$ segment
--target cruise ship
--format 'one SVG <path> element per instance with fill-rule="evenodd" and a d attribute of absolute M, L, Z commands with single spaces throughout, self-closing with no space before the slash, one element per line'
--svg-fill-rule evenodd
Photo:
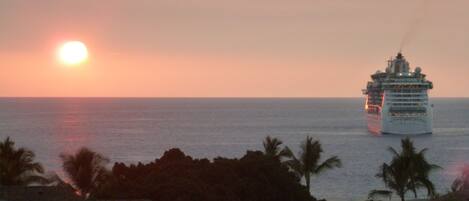
<path fill-rule="evenodd" d="M 367 83 L 366 89 L 362 92 L 366 95 L 365 110 L 367 121 L 369 131 L 376 134 L 390 134 L 405 135 L 428 134 L 432 133 L 433 106 L 429 103 L 428 90 L 433 88 L 433 83 L 427 80 L 420 67 L 416 67 L 414 71 L 411 71 L 409 64 L 400 51 L 395 58 L 388 60 L 388 65 L 385 72 L 378 71 L 370 76 L 372 80 Z"/>

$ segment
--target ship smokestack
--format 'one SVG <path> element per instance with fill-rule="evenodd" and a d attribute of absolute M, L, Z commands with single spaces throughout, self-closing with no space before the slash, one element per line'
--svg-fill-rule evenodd
<path fill-rule="evenodd" d="M 400 52 L 399 51 L 396 57 L 398 59 L 402 59 L 403 57 L 402 53 Z"/>
<path fill-rule="evenodd" d="M 388 68 L 389 68 L 392 73 L 408 73 L 409 71 L 409 64 L 405 59 L 402 53 L 400 52 L 399 51 L 395 59 L 391 61 L 391 62 Z"/>

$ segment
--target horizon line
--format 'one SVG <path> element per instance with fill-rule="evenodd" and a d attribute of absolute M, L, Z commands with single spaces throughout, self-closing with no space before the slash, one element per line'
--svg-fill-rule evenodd
<path fill-rule="evenodd" d="M 156 98 L 167 99 L 313 99 L 311 98 L 322 99 L 320 98 L 329 99 L 333 98 L 336 99 L 362 98 L 366 96 L 0 96 L 0 99 L 11 98 L 104 98 L 116 98 L 139 99 L 158 99 Z M 429 97 L 432 98 L 469 98 L 469 96 L 438 96 L 436 97 Z"/>

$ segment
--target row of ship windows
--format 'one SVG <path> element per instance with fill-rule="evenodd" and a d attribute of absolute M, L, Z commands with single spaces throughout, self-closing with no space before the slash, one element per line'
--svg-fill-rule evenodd
<path fill-rule="evenodd" d="M 407 111 L 396 111 L 394 112 L 389 112 L 388 114 L 391 116 L 416 116 L 425 115 L 428 113 L 425 111 L 415 111 L 411 112 Z M 367 110 L 367 113 L 372 114 L 379 114 L 380 112 L 381 111 L 377 109 L 373 109 L 371 110 Z"/>
<path fill-rule="evenodd" d="M 394 90 L 389 90 L 390 92 L 399 93 L 419 93 L 425 91 L 421 89 L 392 89 Z"/>
<path fill-rule="evenodd" d="M 428 100 L 425 98 L 408 98 L 402 99 L 404 98 L 391 98 L 387 100 L 391 101 L 400 102 L 400 101 L 405 102 L 423 102 Z"/>
<path fill-rule="evenodd" d="M 422 103 L 388 103 L 388 105 L 399 106 L 421 106 L 429 104 L 425 102 L 420 102 Z"/>
<path fill-rule="evenodd" d="M 390 112 L 389 115 L 392 116 L 424 116 L 428 113 L 424 112 L 416 112 L 418 113 L 414 112 Z"/>
<path fill-rule="evenodd" d="M 392 94 L 426 94 L 426 91 L 388 91 L 385 93 Z"/>
<path fill-rule="evenodd" d="M 398 93 L 394 94 L 392 93 L 388 93 L 387 92 L 386 97 L 427 97 L 427 94 L 421 93 L 416 93 L 408 94 L 402 93 L 396 94 Z"/>
<path fill-rule="evenodd" d="M 426 110 L 426 108 L 424 107 L 393 107 L 389 108 L 389 111 L 392 112 L 425 112 Z"/>
<path fill-rule="evenodd" d="M 388 97 L 387 100 L 389 101 L 393 101 L 397 102 L 401 101 L 406 102 L 421 102 L 426 101 L 429 99 L 425 97 Z M 382 98 L 371 98 L 367 100 L 370 102 L 378 101 L 381 102 L 382 100 Z"/>
<path fill-rule="evenodd" d="M 427 89 L 425 88 L 429 85 L 427 84 L 414 84 L 408 85 L 410 84 L 401 83 L 403 84 L 398 85 L 400 84 L 384 84 L 384 86 L 386 86 L 396 90 L 403 89 L 418 89 L 422 90 L 423 89 Z"/>
<path fill-rule="evenodd" d="M 417 102 L 401 103 L 392 103 L 388 102 L 387 105 L 396 106 L 425 106 L 429 104 L 426 102 Z M 379 105 L 382 103 L 380 102 L 369 102 L 370 105 Z"/>
<path fill-rule="evenodd" d="M 387 94 L 389 98 L 390 97 L 417 97 L 426 98 L 427 96 L 427 94 Z"/>

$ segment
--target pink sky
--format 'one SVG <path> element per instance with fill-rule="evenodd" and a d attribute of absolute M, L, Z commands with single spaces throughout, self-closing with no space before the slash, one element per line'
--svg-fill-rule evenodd
<path fill-rule="evenodd" d="M 114 0 L 54 1 L 50 0 L 32 1 L 0 1 L 0 96 L 91 96 L 106 97 L 110 96 L 155 97 L 359 97 L 370 75 L 379 69 L 384 70 L 387 58 L 396 54 L 406 33 L 409 39 L 402 50 L 412 67 L 420 66 L 434 85 L 431 95 L 441 97 L 469 97 L 469 65 L 467 59 L 469 55 L 469 2 L 465 0 L 440 1 L 436 0 L 397 1 L 365 0 L 356 1 L 340 0 L 298 0 L 292 1 L 270 0 L 239 0 L 235 1 L 219 0 Z M 68 69 L 56 60 L 55 49 L 65 40 L 81 40 L 88 46 L 90 57 L 88 63 Z"/>

